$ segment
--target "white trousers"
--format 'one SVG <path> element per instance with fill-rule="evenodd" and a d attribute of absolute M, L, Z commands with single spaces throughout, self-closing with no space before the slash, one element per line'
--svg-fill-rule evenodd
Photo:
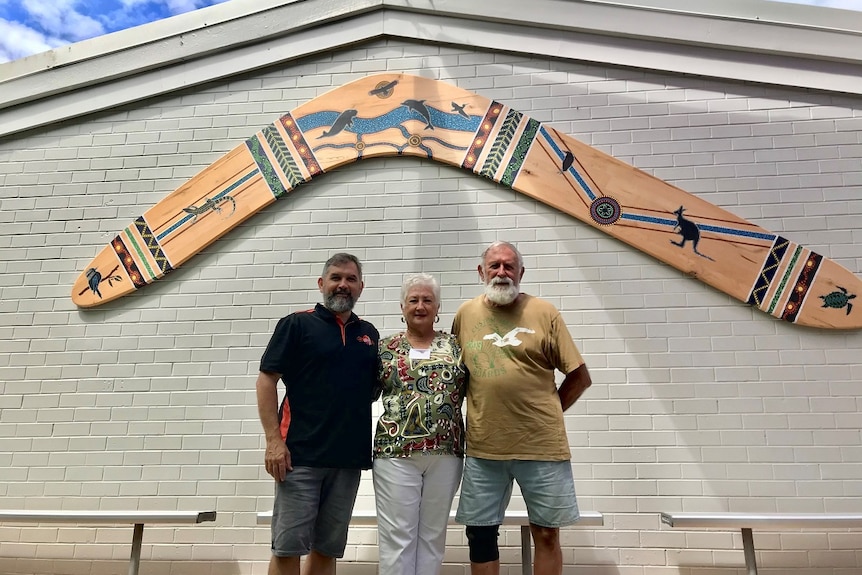
<path fill-rule="evenodd" d="M 443 561 L 448 520 L 453 498 L 459 486 L 463 469 L 463 459 L 450 455 L 417 455 L 407 458 L 376 458 L 373 464 L 373 479 L 377 513 L 379 548 L 379 575 L 438 575 Z"/>

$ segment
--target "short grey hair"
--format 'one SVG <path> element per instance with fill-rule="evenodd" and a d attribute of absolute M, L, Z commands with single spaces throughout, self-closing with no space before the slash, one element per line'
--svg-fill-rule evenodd
<path fill-rule="evenodd" d="M 413 287 L 422 286 L 431 288 L 437 304 L 440 305 L 440 294 L 441 290 L 439 284 L 435 278 L 429 274 L 423 273 L 416 273 L 407 275 L 402 283 L 401 292 L 401 304 L 406 303 L 407 296 L 409 292 Z"/>
<path fill-rule="evenodd" d="M 337 253 L 330 257 L 324 264 L 322 273 L 320 277 L 325 278 L 330 267 L 335 266 L 341 267 L 347 264 L 351 263 L 355 264 L 359 273 L 359 279 L 362 280 L 362 265 L 358 258 L 350 253 Z"/>
<path fill-rule="evenodd" d="M 488 252 L 497 247 L 506 247 L 512 251 L 517 257 L 519 272 L 524 269 L 523 258 L 521 254 L 514 244 L 510 243 L 510 242 L 498 240 L 489 245 L 482 254 L 482 266 L 484 270 L 486 267 L 486 259 Z"/>

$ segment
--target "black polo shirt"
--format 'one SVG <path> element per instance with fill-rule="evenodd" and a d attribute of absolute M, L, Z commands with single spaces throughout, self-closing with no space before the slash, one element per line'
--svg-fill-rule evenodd
<path fill-rule="evenodd" d="M 281 431 L 291 455 L 291 464 L 298 466 L 370 469 L 371 465 L 372 443 L 371 405 L 378 376 L 378 331 L 372 324 L 352 314 L 346 324 L 320 303 L 314 309 L 289 315 L 280 320 L 262 357 L 260 371 L 280 373 L 286 388 L 286 394 L 279 411 Z"/>

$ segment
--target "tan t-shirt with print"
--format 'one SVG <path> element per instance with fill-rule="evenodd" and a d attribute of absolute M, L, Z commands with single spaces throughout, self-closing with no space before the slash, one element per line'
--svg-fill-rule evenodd
<path fill-rule="evenodd" d="M 484 459 L 501 460 L 513 459 L 547 461 L 570 460 L 570 454 L 559 396 L 556 390 L 555 369 L 567 375 L 584 363 L 558 310 L 550 303 L 526 294 L 521 294 L 514 304 L 501 308 L 488 305 L 482 295 L 462 304 L 455 317 L 452 332 L 458 336 L 469 372 L 469 380 L 466 399 L 466 433 L 467 455 Z"/>

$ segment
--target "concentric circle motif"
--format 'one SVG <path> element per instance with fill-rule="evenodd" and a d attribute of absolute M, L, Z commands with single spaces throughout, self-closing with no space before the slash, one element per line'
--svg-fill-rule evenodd
<path fill-rule="evenodd" d="M 376 95 L 378 98 L 383 99 L 389 98 L 393 93 L 394 82 L 380 81 L 382 82 L 377 83 L 372 93 Z"/>
<path fill-rule="evenodd" d="M 354 146 L 356 150 L 361 152 L 362 151 L 366 148 L 366 144 L 362 141 L 357 141 L 354 145 Z"/>
<path fill-rule="evenodd" d="M 590 206 L 590 213 L 592 218 L 600 225 L 610 225 L 615 223 L 621 216 L 621 208 L 618 202 L 614 199 L 608 196 L 604 196 L 595 199 Z"/>
<path fill-rule="evenodd" d="M 421 136 L 417 135 L 411 135 L 408 140 L 408 144 L 413 147 L 417 147 L 421 145 L 422 140 Z"/>

